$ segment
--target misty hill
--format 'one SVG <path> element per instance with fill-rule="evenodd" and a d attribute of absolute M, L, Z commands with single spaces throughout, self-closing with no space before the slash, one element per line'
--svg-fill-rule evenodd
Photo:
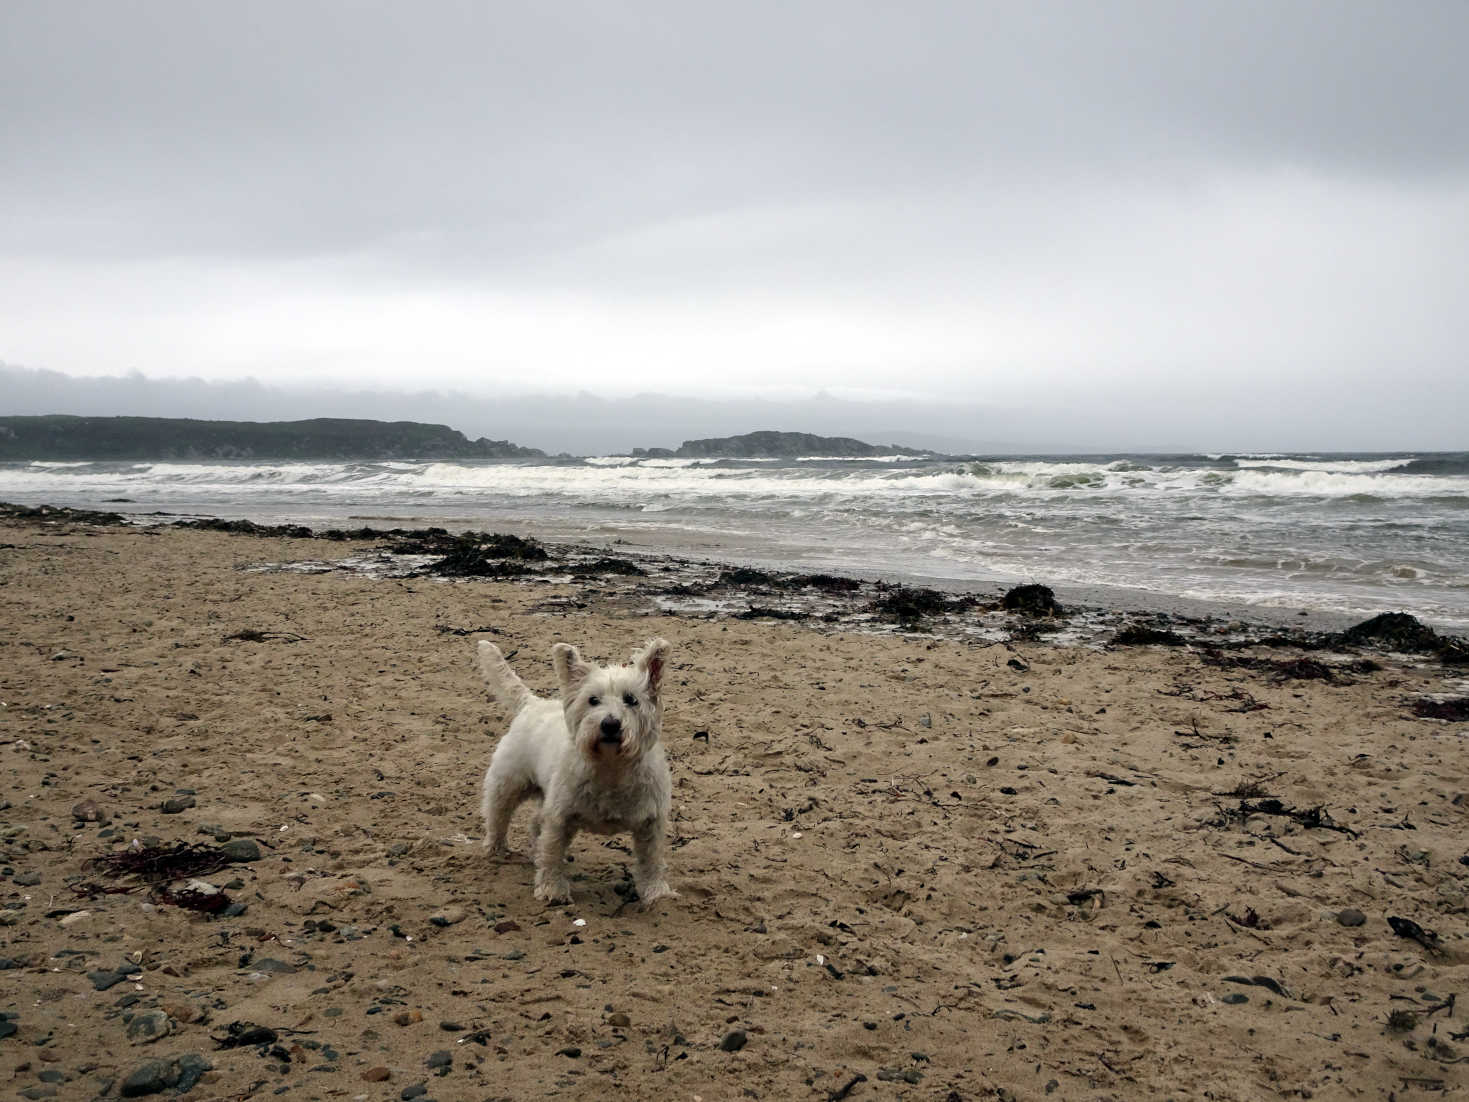
<path fill-rule="evenodd" d="M 790 458 L 807 456 L 869 457 L 887 455 L 921 455 L 929 453 L 896 445 L 874 445 L 848 437 L 828 437 L 806 433 L 763 430 L 730 437 L 687 440 L 674 452 L 663 449 L 640 449 L 634 454 L 667 455 L 685 458 L 727 457 L 732 458 Z"/>
<path fill-rule="evenodd" d="M 414 460 L 540 457 L 544 452 L 503 441 L 469 440 L 460 432 L 441 424 L 329 418 L 274 422 L 209 421 L 178 418 L 47 415 L 0 417 L 0 460 L 286 459 L 345 460 Z"/>

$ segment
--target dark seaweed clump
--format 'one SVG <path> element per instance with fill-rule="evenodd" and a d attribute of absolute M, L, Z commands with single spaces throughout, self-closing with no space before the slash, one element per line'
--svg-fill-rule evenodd
<path fill-rule="evenodd" d="M 175 522 L 175 527 L 224 532 L 226 533 L 271 538 L 313 539 L 315 534 L 311 528 L 301 525 L 260 525 L 248 520 L 228 520 L 210 517 Z"/>
<path fill-rule="evenodd" d="M 121 513 L 81 510 L 47 505 L 31 506 L 0 502 L 0 518 L 43 523 L 65 522 L 103 526 L 114 526 L 126 524 L 127 520 Z"/>
<path fill-rule="evenodd" d="M 1186 640 L 1175 631 L 1159 628 L 1140 622 L 1135 621 L 1124 626 L 1116 632 L 1111 641 L 1113 645 L 1124 646 L 1149 645 L 1182 646 L 1186 644 Z"/>
<path fill-rule="evenodd" d="M 579 578 L 605 575 L 638 576 L 647 576 L 648 572 L 635 563 L 629 560 L 610 557 L 604 557 L 578 565 L 573 574 Z"/>
<path fill-rule="evenodd" d="M 968 595 L 952 598 L 939 591 L 923 587 L 909 587 L 898 585 L 880 587 L 883 591 L 881 596 L 869 607 L 885 618 L 904 625 L 914 625 L 925 617 L 966 610 L 977 604 L 975 597 Z"/>
<path fill-rule="evenodd" d="M 1024 615 L 1042 617 L 1052 617 L 1065 615 L 1062 607 L 1056 602 L 1054 592 L 1049 587 L 1039 584 L 1028 584 L 1015 587 L 1005 593 L 1002 599 L 1002 607 L 1007 611 L 1020 613 Z"/>
<path fill-rule="evenodd" d="M 511 535 L 467 533 L 443 545 L 446 549 L 442 558 L 424 568 L 423 572 L 454 577 L 482 577 L 503 578 L 524 575 L 530 571 L 521 563 L 546 561 L 548 555 L 539 543 Z"/>
<path fill-rule="evenodd" d="M 1413 711 L 1416 716 L 1459 722 L 1469 721 L 1469 698 L 1462 697 L 1453 699 L 1437 700 L 1422 699 L 1414 702 Z"/>

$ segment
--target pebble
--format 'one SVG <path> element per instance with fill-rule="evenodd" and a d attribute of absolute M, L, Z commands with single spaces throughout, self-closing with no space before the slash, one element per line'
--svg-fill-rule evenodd
<path fill-rule="evenodd" d="M 404 1010 L 394 1016 L 393 1021 L 400 1026 L 406 1026 L 420 1022 L 424 1019 L 421 1012 L 416 1010 Z"/>
<path fill-rule="evenodd" d="M 411 1102 L 411 1100 L 422 1096 L 427 1093 L 427 1088 L 425 1084 L 420 1083 L 405 1087 L 400 1093 L 400 1098 L 405 1102 Z"/>
<path fill-rule="evenodd" d="M 19 1030 L 15 1020 L 8 1019 L 0 1019 L 0 1039 L 4 1039 L 14 1035 Z"/>
<path fill-rule="evenodd" d="M 518 931 L 522 928 L 513 920 L 505 920 L 495 924 L 493 928 L 497 934 L 504 934 Z"/>
<path fill-rule="evenodd" d="M 99 970 L 86 973 L 87 977 L 93 984 L 96 991 L 105 991 L 126 979 L 128 975 L 132 973 L 133 966 L 129 964 L 120 969 L 112 971 Z"/>
<path fill-rule="evenodd" d="M 218 849 L 230 860 L 236 862 L 252 862 L 260 860 L 262 856 L 262 852 L 258 843 L 248 838 L 237 838 L 224 842 Z"/>
<path fill-rule="evenodd" d="M 429 920 L 433 925 L 440 927 L 447 927 L 464 921 L 468 913 L 464 906 L 452 905 L 431 916 Z"/>
<path fill-rule="evenodd" d="M 273 958 L 259 958 L 254 960 L 250 966 L 252 970 L 261 972 L 279 974 L 293 974 L 298 971 L 297 967 L 286 962 Z"/>
<path fill-rule="evenodd" d="M 108 818 L 103 810 L 94 800 L 86 799 L 75 804 L 71 810 L 72 818 L 79 822 L 91 822 L 104 823 L 108 822 Z"/>
<path fill-rule="evenodd" d="M 439 1030 L 446 1032 L 463 1032 L 466 1027 L 461 1023 L 450 1020 L 441 1020 L 439 1023 Z"/>
<path fill-rule="evenodd" d="M 42 880 L 41 874 L 34 872 L 24 872 L 16 875 L 13 879 L 14 884 L 21 886 L 32 886 L 39 885 Z"/>
<path fill-rule="evenodd" d="M 127 1025 L 127 1035 L 131 1044 L 138 1045 L 147 1044 L 167 1035 L 172 1031 L 172 1024 L 167 1013 L 161 1010 L 152 1010 L 136 1014 Z"/>
<path fill-rule="evenodd" d="M 614 1012 L 608 1017 L 607 1021 L 608 1025 L 617 1028 L 626 1028 L 630 1026 L 630 1018 L 625 1012 Z"/>
<path fill-rule="evenodd" d="M 745 1031 L 737 1029 L 730 1031 L 723 1037 L 718 1046 L 720 1050 L 728 1052 L 738 1052 L 746 1045 L 748 1038 Z"/>
<path fill-rule="evenodd" d="M 165 814 L 177 814 L 185 810 L 195 807 L 197 803 L 196 798 L 192 795 L 173 796 L 163 802 L 160 810 Z"/>
<path fill-rule="evenodd" d="M 196 1085 L 203 1073 L 212 1066 L 206 1058 L 195 1053 L 187 1053 L 173 1059 L 152 1060 L 136 1067 L 122 1083 L 120 1093 L 123 1098 L 141 1097 L 174 1088 L 182 1095 Z"/>
<path fill-rule="evenodd" d="M 360 1078 L 365 1081 L 372 1082 L 382 1082 L 391 1079 L 391 1070 L 385 1066 L 377 1066 L 369 1069 L 362 1072 Z"/>
<path fill-rule="evenodd" d="M 1223 995 L 1221 1000 L 1224 1004 L 1235 1005 L 1243 1004 L 1248 1002 L 1248 996 L 1236 992 Z"/>
<path fill-rule="evenodd" d="M 85 921 L 91 917 L 91 911 L 87 910 L 82 910 L 73 912 L 62 917 L 59 921 L 60 926 L 68 928 Z"/>
<path fill-rule="evenodd" d="M 448 1050 L 435 1050 L 428 1058 L 426 1062 L 426 1066 L 432 1069 L 437 1069 L 441 1068 L 446 1069 L 452 1067 L 453 1059 L 452 1053 Z"/>
<path fill-rule="evenodd" d="M 1341 926 L 1348 927 L 1358 927 L 1364 925 L 1367 919 L 1363 912 L 1355 908 L 1345 908 L 1337 913 L 1336 919 Z"/>

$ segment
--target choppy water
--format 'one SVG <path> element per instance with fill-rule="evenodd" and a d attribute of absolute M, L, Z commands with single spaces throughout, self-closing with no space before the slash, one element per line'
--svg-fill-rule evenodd
<path fill-rule="evenodd" d="M 999 457 L 982 461 L 812 458 L 776 461 L 603 458 L 475 463 L 337 462 L 0 463 L 0 500 L 141 512 L 163 511 L 312 524 L 423 524 L 539 531 L 594 540 L 621 537 L 649 547 L 762 563 L 977 582 L 1041 581 L 1054 586 L 1109 586 L 1232 604 L 1362 614 L 1403 609 L 1448 631 L 1469 629 L 1469 453 L 1381 455 L 1156 455 Z"/>

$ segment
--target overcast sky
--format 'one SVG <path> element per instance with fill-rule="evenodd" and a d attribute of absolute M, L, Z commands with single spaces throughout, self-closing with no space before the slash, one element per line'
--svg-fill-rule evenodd
<path fill-rule="evenodd" d="M 125 374 L 322 388 L 443 390 L 472 395 L 593 392 L 801 401 L 819 390 L 904 410 L 973 408 L 991 438 L 1047 430 L 1048 444 L 1469 448 L 1469 64 L 1469 2 L 860 2 L 252 3 L 5 1 L 0 26 L 0 361 L 81 376 Z"/>

